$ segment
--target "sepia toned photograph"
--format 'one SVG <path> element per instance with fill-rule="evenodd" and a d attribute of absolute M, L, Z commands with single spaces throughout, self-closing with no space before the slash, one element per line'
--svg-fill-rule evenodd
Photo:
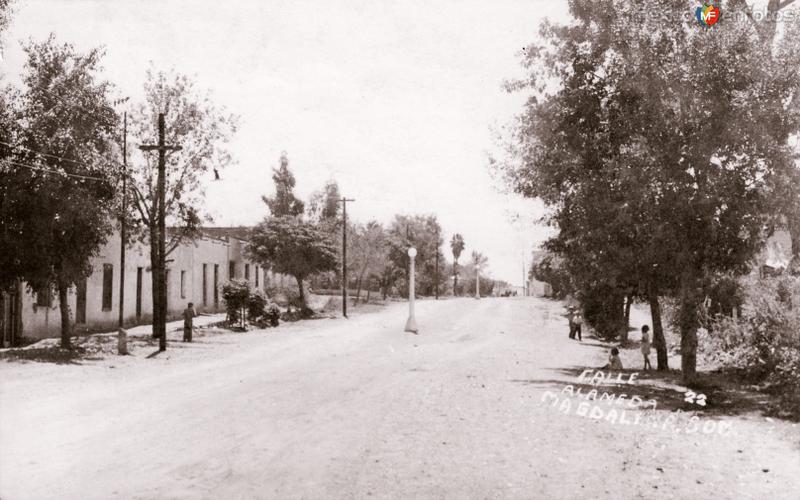
<path fill-rule="evenodd" d="M 800 2 L 790 0 L 0 0 L 0 500 L 303 499 L 670 499 L 800 500 Z"/>

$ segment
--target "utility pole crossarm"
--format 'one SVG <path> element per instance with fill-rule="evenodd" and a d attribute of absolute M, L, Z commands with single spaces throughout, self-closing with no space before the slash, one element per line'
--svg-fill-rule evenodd
<path fill-rule="evenodd" d="M 161 112 L 158 117 L 158 145 L 139 145 L 141 151 L 158 151 L 157 204 L 157 249 L 153 277 L 156 283 L 157 296 L 153 298 L 153 333 L 159 337 L 159 351 L 166 351 L 167 284 L 166 279 L 166 250 L 165 209 L 166 159 L 166 152 L 182 150 L 179 145 L 165 145 L 165 116 Z"/>
<path fill-rule="evenodd" d="M 139 148 L 143 151 L 177 151 L 182 150 L 182 146 L 156 145 L 140 145 Z"/>

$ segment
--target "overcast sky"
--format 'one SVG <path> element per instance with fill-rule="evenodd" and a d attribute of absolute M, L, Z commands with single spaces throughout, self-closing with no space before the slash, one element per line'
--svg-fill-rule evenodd
<path fill-rule="evenodd" d="M 522 257 L 546 237 L 547 230 L 533 223 L 543 212 L 537 203 L 500 192 L 487 170 L 487 152 L 494 148 L 490 127 L 503 125 L 521 110 L 523 96 L 506 94 L 501 81 L 521 75 L 518 52 L 536 37 L 538 24 L 545 16 L 558 20 L 567 14 L 564 2 L 551 0 L 457 1 L 264 1 L 16 0 L 16 12 L 7 38 L 2 71 L 12 82 L 22 69 L 21 39 L 43 40 L 50 32 L 82 49 L 105 45 L 104 75 L 118 86 L 119 94 L 138 98 L 149 62 L 159 69 L 173 69 L 193 76 L 200 87 L 210 89 L 216 101 L 242 117 L 240 129 L 231 149 L 238 163 L 221 174 L 224 180 L 207 185 L 208 207 L 218 225 L 252 225 L 267 213 L 260 196 L 273 190 L 270 176 L 282 150 L 287 152 L 298 183 L 297 195 L 304 198 L 334 177 L 345 195 L 358 200 L 347 208 L 354 220 L 388 222 L 395 213 L 433 213 L 439 216 L 447 242 L 454 231 L 465 235 L 467 256 L 474 248 L 487 254 L 492 275 L 519 285 L 522 278 Z"/>

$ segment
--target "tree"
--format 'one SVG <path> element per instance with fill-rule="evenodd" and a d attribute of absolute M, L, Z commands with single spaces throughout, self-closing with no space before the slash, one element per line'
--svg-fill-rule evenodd
<path fill-rule="evenodd" d="M 277 272 L 295 277 L 298 285 L 302 311 L 308 312 L 303 282 L 306 278 L 316 273 L 334 270 L 337 265 L 337 248 L 328 235 L 313 224 L 299 220 L 296 216 L 268 217 L 255 227 L 246 248 L 246 252 L 249 257 L 263 266 Z"/>
<path fill-rule="evenodd" d="M 342 219 L 339 214 L 339 210 L 342 197 L 339 190 L 338 183 L 332 179 L 327 181 L 323 188 L 312 193 L 306 206 L 306 220 L 316 225 L 334 241 L 338 248 L 342 248 L 342 234 L 341 229 Z M 316 288 L 333 288 L 341 279 L 341 268 L 337 268 L 337 270 L 319 274 L 314 277 L 311 284 Z M 348 227 L 348 238 L 352 239 L 352 230 Z M 276 186 L 278 181 L 276 178 Z"/>
<path fill-rule="evenodd" d="M 475 270 L 476 281 L 476 285 L 475 298 L 479 299 L 481 295 L 480 290 L 480 274 L 486 265 L 488 261 L 486 257 L 479 252 L 473 251 L 471 255 L 471 263 Z"/>
<path fill-rule="evenodd" d="M 0 0 L 0 37 L 7 28 L 10 23 L 11 19 L 11 6 L 12 0 Z M 0 39 L 0 51 L 2 51 L 2 39 Z"/>
<path fill-rule="evenodd" d="M 335 230 L 338 225 L 339 219 L 339 212 L 341 196 L 338 184 L 334 179 L 327 181 L 322 190 L 313 192 L 306 207 L 308 220 L 329 227 L 331 231 Z M 273 177 L 277 186 L 278 180 Z"/>
<path fill-rule="evenodd" d="M 450 244 L 453 257 L 453 294 L 458 296 L 458 260 L 465 247 L 465 243 L 462 234 L 456 233 L 452 236 Z"/>
<path fill-rule="evenodd" d="M 174 73 L 156 72 L 150 68 L 144 85 L 145 101 L 134 108 L 131 114 L 131 133 L 139 144 L 157 144 L 157 118 L 159 113 L 165 113 L 166 144 L 181 145 L 182 151 L 168 153 L 166 164 L 166 198 L 164 207 L 167 221 L 172 227 L 169 231 L 164 260 L 182 243 L 198 236 L 202 222 L 211 220 L 204 208 L 205 193 L 201 184 L 211 171 L 217 173 L 233 162 L 227 145 L 236 130 L 238 118 L 213 104 L 209 93 L 200 91 L 187 76 Z M 149 241 L 151 265 L 155 270 L 160 259 L 158 242 L 157 155 L 141 154 L 129 166 L 133 204 L 137 217 L 136 226 L 143 230 L 138 236 Z M 153 303 L 153 337 L 164 335 L 167 310 L 165 276 L 154 272 L 152 285 Z"/>
<path fill-rule="evenodd" d="M 384 229 L 377 221 L 371 221 L 364 225 L 355 225 L 349 233 L 351 236 L 348 240 L 348 259 L 355 270 L 356 285 L 357 291 L 356 300 L 360 300 L 360 295 L 364 279 L 379 275 L 382 269 L 381 263 L 386 259 L 386 237 Z"/>
<path fill-rule="evenodd" d="M 387 269 L 386 277 L 391 279 L 390 285 L 402 278 L 402 284 L 405 289 L 402 295 L 407 295 L 409 259 L 406 252 L 410 246 L 414 246 L 417 250 L 415 265 L 419 272 L 415 284 L 420 295 L 434 295 L 436 283 L 435 260 L 438 252 L 441 263 L 445 261 L 440 249 L 442 242 L 440 237 L 441 228 L 435 215 L 417 215 L 411 216 L 397 215 L 388 228 L 387 241 L 388 252 L 387 257 L 395 270 Z M 444 274 L 439 273 L 439 286 L 448 279 Z"/>
<path fill-rule="evenodd" d="M 521 162 L 510 169 L 510 178 L 520 193 L 540 197 L 554 210 L 550 221 L 559 228 L 559 235 L 549 241 L 547 248 L 562 257 L 583 298 L 624 322 L 623 299 L 633 287 L 651 300 L 665 293 L 678 298 L 683 377 L 690 383 L 696 375 L 697 312 L 709 283 L 717 274 L 748 272 L 750 260 L 763 243 L 764 226 L 778 215 L 770 209 L 769 198 L 784 187 L 792 166 L 792 152 L 786 147 L 788 135 L 798 129 L 799 115 L 792 110 L 800 89 L 794 70 L 800 64 L 797 37 L 789 37 L 777 46 L 780 65 L 762 56 L 773 49 L 735 5 L 729 5 L 724 28 L 705 29 L 689 22 L 665 22 L 657 16 L 635 16 L 641 5 L 615 0 L 598 2 L 576 1 L 569 5 L 575 21 L 571 26 L 542 25 L 543 44 L 526 49 L 524 63 L 532 75 L 510 87 L 531 90 L 535 95 L 530 98 L 516 130 Z M 655 12 L 684 13 L 687 4 L 679 0 L 660 0 L 647 4 Z M 653 333 L 660 360 L 666 353 L 663 340 Z M 706 55 L 713 53 L 715 64 L 705 64 Z"/>
<path fill-rule="evenodd" d="M 105 158 L 113 151 L 113 141 L 117 118 L 108 98 L 111 84 L 97 77 L 102 54 L 97 48 L 81 55 L 69 44 L 60 44 L 51 36 L 43 43 L 29 43 L 24 48 L 27 55 L 26 72 L 23 76 L 24 91 L 16 97 L 13 129 L 0 132 L 5 146 L 0 155 L 7 157 L 0 176 L 0 218 L 4 232 L 0 235 L 1 281 L 4 286 L 17 279 L 24 280 L 33 291 L 49 294 L 53 287 L 58 293 L 61 322 L 61 346 L 69 349 L 72 329 L 68 296 L 70 287 L 91 274 L 90 259 L 106 241 L 113 228 L 112 215 L 116 193 L 116 172 Z M 0 119 L 9 123 L 9 111 L 3 110 Z"/>
<path fill-rule="evenodd" d="M 279 168 L 273 170 L 273 179 L 276 191 L 273 197 L 262 196 L 262 200 L 269 207 L 271 214 L 275 217 L 293 216 L 298 217 L 302 215 L 304 210 L 304 205 L 302 201 L 295 197 L 293 191 L 296 182 L 294 176 L 289 169 L 289 162 L 287 154 L 285 152 L 281 154 Z"/>
<path fill-rule="evenodd" d="M 489 296 L 493 293 L 496 283 L 496 282 L 484 273 L 479 278 L 479 273 L 471 261 L 469 261 L 459 267 L 459 283 L 461 283 L 464 290 L 473 290 L 473 297 L 474 295 L 474 290 L 478 290 L 481 297 Z"/>
<path fill-rule="evenodd" d="M 529 269 L 528 278 L 537 280 L 549 284 L 554 298 L 564 299 L 572 292 L 569 273 L 564 269 L 562 260 L 558 256 L 548 252 L 534 252 L 534 257 Z"/>

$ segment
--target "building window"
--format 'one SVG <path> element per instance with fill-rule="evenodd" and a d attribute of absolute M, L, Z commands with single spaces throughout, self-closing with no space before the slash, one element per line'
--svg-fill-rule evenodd
<path fill-rule="evenodd" d="M 113 264 L 103 264 L 102 305 L 102 311 L 109 311 L 112 309 L 113 289 Z"/>
<path fill-rule="evenodd" d="M 36 291 L 36 307 L 52 307 L 52 293 L 51 288 L 48 284 L 47 286 L 41 288 Z"/>
<path fill-rule="evenodd" d="M 235 277 L 235 261 L 230 261 L 229 264 L 229 280 L 233 280 Z"/>
<path fill-rule="evenodd" d="M 181 272 L 180 279 L 180 288 L 181 298 L 186 298 L 186 271 L 182 270 Z"/>
<path fill-rule="evenodd" d="M 255 267 L 255 287 L 258 287 L 259 285 L 259 267 L 257 264 Z"/>
<path fill-rule="evenodd" d="M 247 262 L 245 265 L 245 280 L 249 281 L 250 277 L 250 266 Z"/>
<path fill-rule="evenodd" d="M 207 282 L 207 264 L 204 263 L 202 266 L 202 295 L 203 305 L 206 306 L 208 305 Z"/>

